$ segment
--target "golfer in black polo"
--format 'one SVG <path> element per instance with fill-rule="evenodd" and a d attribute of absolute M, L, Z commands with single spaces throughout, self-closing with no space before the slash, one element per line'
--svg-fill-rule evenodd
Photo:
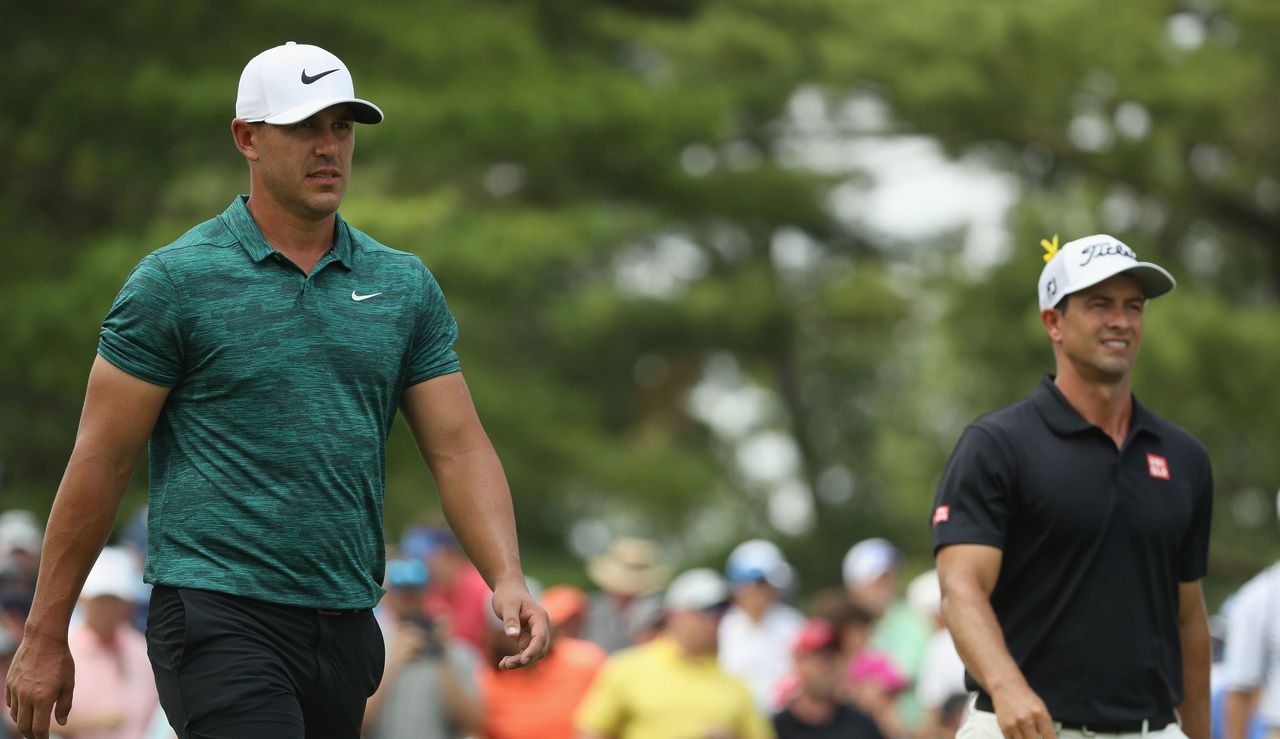
<path fill-rule="evenodd" d="M 1172 290 L 1175 281 L 1162 267 L 1138 261 L 1132 249 L 1113 237 L 1097 234 L 1058 246 L 1045 241 L 1047 262 L 1039 281 L 1041 317 L 1054 349 L 1057 374 L 1045 378 L 1031 396 L 977 420 L 963 432 L 940 483 L 932 524 L 945 618 L 966 665 L 970 687 L 978 691 L 975 706 L 960 729 L 958 739 L 1029 739 L 1102 734 L 1209 739 L 1209 638 L 1200 581 L 1206 572 L 1212 489 L 1208 452 L 1193 436 L 1141 406 L 1131 393 L 1131 372 L 1141 342 L 1146 301 Z"/>

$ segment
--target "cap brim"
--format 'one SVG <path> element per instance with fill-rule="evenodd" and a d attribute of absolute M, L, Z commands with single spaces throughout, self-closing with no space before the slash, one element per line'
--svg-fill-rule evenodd
<path fill-rule="evenodd" d="M 353 118 L 356 122 L 370 125 L 380 123 L 384 118 L 382 111 L 376 106 L 365 100 L 353 98 L 340 98 L 315 100 L 299 105 L 263 119 L 261 121 L 273 125 L 289 125 L 306 119 L 322 110 L 337 105 L 349 104 L 353 113 Z"/>
<path fill-rule="evenodd" d="M 1131 275 L 1138 279 L 1143 288 L 1144 295 L 1149 299 L 1161 296 L 1173 290 L 1176 286 L 1176 281 L 1171 274 L 1161 267 L 1153 263 L 1141 262 L 1138 265 L 1122 272 Z"/>
<path fill-rule="evenodd" d="M 1073 287 L 1071 291 L 1063 294 L 1055 305 L 1060 304 L 1066 297 L 1103 282 L 1117 275 L 1125 274 L 1133 277 L 1138 280 L 1143 289 L 1144 296 L 1148 299 L 1156 298 L 1169 292 L 1176 287 L 1176 281 L 1168 271 L 1158 265 L 1148 262 L 1140 262 L 1127 268 L 1119 269 L 1114 272 L 1101 274 L 1096 279 Z"/>

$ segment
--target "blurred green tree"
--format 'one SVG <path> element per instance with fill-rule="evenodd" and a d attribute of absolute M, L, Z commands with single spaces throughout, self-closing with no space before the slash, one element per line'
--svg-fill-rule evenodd
<path fill-rule="evenodd" d="M 239 69 L 257 51 L 290 39 L 324 45 L 351 63 L 360 92 L 387 110 L 385 124 L 360 131 L 355 176 L 343 215 L 387 243 L 420 254 L 440 280 L 460 323 L 463 367 L 511 479 L 529 558 L 557 577 L 580 577 L 566 542 L 589 551 L 606 532 L 646 532 L 670 544 L 672 557 L 714 562 L 736 539 L 765 534 L 782 542 L 811 587 L 836 581 L 840 554 L 858 537 L 887 534 L 927 567 L 932 486 L 963 423 L 1027 392 L 1052 360 L 1033 309 L 1040 236 L 1109 230 L 1175 269 L 1183 289 L 1155 305 L 1137 384 L 1140 397 L 1205 440 L 1216 459 L 1220 499 L 1213 572 L 1234 583 L 1278 552 L 1268 510 L 1274 485 L 1273 377 L 1280 353 L 1271 337 L 1280 264 L 1275 238 L 1280 199 L 1271 122 L 1280 60 L 1269 41 L 1280 16 L 1267 0 L 1004 3 L 728 0 L 549 0 L 341 4 L 233 3 L 181 7 L 149 0 L 86 1 L 69 17 L 32 5 L 8 6 L 0 38 L 11 53 L 3 74 L 0 211 L 11 245 L 0 259 L 0 308 L 14 318 L 0 334 L 0 490 L 6 503 L 46 511 L 70 447 L 99 321 L 133 263 L 224 206 L 247 180 L 227 132 Z M 908 137 L 930 137 L 951 155 L 1012 177 L 1017 189 L 1007 249 L 988 268 L 971 268 L 959 228 L 905 243 L 839 211 L 875 186 L 855 152 Z M 388 474 L 387 528 L 392 532 L 434 508 L 429 481 L 403 429 L 395 430 Z"/>

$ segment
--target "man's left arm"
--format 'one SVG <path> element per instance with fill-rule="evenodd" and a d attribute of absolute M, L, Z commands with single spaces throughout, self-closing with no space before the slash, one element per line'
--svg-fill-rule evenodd
<path fill-rule="evenodd" d="M 1178 709 L 1183 731 L 1189 739 L 1210 739 L 1211 731 L 1209 679 L 1211 662 L 1210 653 L 1210 637 L 1200 580 L 1179 583 L 1179 636 L 1181 645 L 1184 699 Z"/>
<path fill-rule="evenodd" d="M 500 461 L 478 418 L 462 373 L 454 372 L 411 385 L 402 394 L 400 406 L 438 488 L 442 509 L 461 545 L 493 591 L 493 608 L 510 635 L 519 637 L 520 652 L 503 658 L 498 667 L 505 669 L 531 664 L 541 658 L 547 650 L 549 627 L 546 613 L 529 594 L 521 568 L 511 494 Z"/>

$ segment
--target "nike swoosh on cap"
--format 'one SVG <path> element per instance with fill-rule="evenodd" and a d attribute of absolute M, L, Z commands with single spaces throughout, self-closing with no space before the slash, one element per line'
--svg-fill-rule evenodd
<path fill-rule="evenodd" d="M 351 296 L 352 300 L 358 302 L 366 300 L 377 296 L 382 294 L 381 292 L 365 295 L 359 295 L 353 290 Z"/>
<path fill-rule="evenodd" d="M 301 82 L 305 85 L 311 84 L 324 77 L 339 70 L 335 68 L 317 74 L 309 77 L 304 68 L 301 73 Z"/>

